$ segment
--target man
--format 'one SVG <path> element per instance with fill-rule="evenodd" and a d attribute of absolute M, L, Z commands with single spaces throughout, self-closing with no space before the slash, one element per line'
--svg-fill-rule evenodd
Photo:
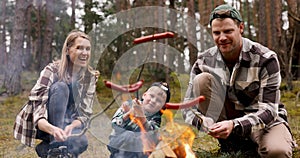
<path fill-rule="evenodd" d="M 221 150 L 227 147 L 224 151 L 234 148 L 242 144 L 240 140 L 249 140 L 255 144 L 254 149 L 257 145 L 257 152 L 262 157 L 292 157 L 292 149 L 295 144 L 291 135 L 286 118 L 286 111 L 280 103 L 280 92 L 279 87 L 281 82 L 280 69 L 276 53 L 263 46 L 248 39 L 242 37 L 244 26 L 240 13 L 234 8 L 228 5 L 220 5 L 214 9 L 210 15 L 210 22 L 212 34 L 216 46 L 209 49 L 201 53 L 191 69 L 190 80 L 185 100 L 202 95 L 206 97 L 206 101 L 191 109 L 184 109 L 182 110 L 185 121 L 205 131 L 210 135 L 218 139 L 221 145 Z M 250 146 L 246 146 L 249 150 Z"/>

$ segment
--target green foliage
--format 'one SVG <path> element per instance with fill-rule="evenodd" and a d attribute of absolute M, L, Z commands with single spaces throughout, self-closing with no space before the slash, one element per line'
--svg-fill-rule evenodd
<path fill-rule="evenodd" d="M 92 8 L 98 8 L 99 2 L 94 2 L 91 0 L 85 0 L 85 1 L 84 9 L 85 13 L 82 17 L 81 20 L 82 18 L 85 28 L 85 32 L 88 33 L 93 29 L 93 24 L 97 24 L 96 25 L 100 22 L 104 20 L 105 19 L 94 11 L 93 12 Z"/>
<path fill-rule="evenodd" d="M 295 94 L 289 91 L 285 91 L 287 92 L 282 92 L 281 95 L 281 101 L 285 102 L 283 101 L 290 101 L 288 100 L 293 99 L 297 96 Z"/>
<path fill-rule="evenodd" d="M 27 148 L 23 149 L 23 153 L 18 152 L 17 153 L 15 149 L 20 146 L 20 142 L 13 139 L 12 134 L 12 130 L 15 117 L 17 113 L 23 105 L 27 100 L 28 93 L 30 89 L 26 89 L 24 93 L 13 97 L 9 97 L 5 99 L 5 101 L 0 102 L 0 123 L 1 121 L 0 131 L 1 135 L 0 136 L 1 143 L 0 148 L 0 157 L 36 157 L 35 153 L 34 148 Z M 214 157 L 225 158 L 239 157 L 244 158 L 251 157 L 251 153 L 238 152 L 234 153 L 223 153 L 219 152 L 218 141 L 205 133 L 199 132 L 194 128 L 193 129 L 196 134 L 196 137 L 192 148 L 197 157 L 198 158 Z M 286 91 L 283 91 L 282 99 L 287 108 L 290 127 L 296 141 L 300 143 L 300 107 L 294 106 L 295 93 Z M 181 93 L 178 92 L 185 92 L 186 86 L 188 82 L 189 78 L 189 74 L 178 74 L 173 71 L 170 75 L 170 83 L 172 90 L 172 96 L 171 98 L 172 102 L 180 101 Z M 105 107 L 108 103 L 112 101 L 113 97 L 111 89 L 105 87 L 102 80 L 106 80 L 105 76 L 100 76 L 97 85 L 97 95 L 101 108 Z M 23 79 L 28 81 L 24 81 L 21 83 L 31 84 L 27 87 L 32 87 L 34 83 L 30 76 L 36 76 L 36 74 L 24 73 Z M 111 117 L 119 106 L 116 103 L 106 111 L 106 116 Z M 144 75 L 148 76 L 147 81 L 145 86 L 152 82 L 151 78 L 149 79 L 150 74 L 145 73 L 148 71 L 145 71 Z M 294 157 L 299 157 L 300 155 L 299 150 L 294 150 Z M 182 119 L 179 111 L 175 117 L 176 120 Z M 94 107 L 96 112 L 100 111 L 99 107 Z M 298 88 L 296 83 L 294 88 Z M 174 111 L 175 114 L 177 111 Z M 94 155 L 90 156 L 93 157 Z"/>

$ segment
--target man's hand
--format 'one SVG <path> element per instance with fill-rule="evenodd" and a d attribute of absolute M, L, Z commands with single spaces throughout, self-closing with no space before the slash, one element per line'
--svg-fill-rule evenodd
<path fill-rule="evenodd" d="M 229 120 L 225 120 L 227 121 L 223 121 L 215 123 L 211 126 L 208 128 L 210 129 L 208 134 L 218 139 L 221 138 L 221 139 L 225 139 L 229 136 L 233 129 L 234 125 L 233 126 L 233 121 Z"/>

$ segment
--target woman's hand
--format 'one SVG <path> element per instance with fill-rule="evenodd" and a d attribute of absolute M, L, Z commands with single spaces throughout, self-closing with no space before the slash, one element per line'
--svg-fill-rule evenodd
<path fill-rule="evenodd" d="M 233 126 L 233 121 L 229 120 L 225 120 L 227 121 L 223 121 L 215 123 L 210 127 L 209 126 L 209 130 L 208 134 L 218 139 L 221 138 L 221 139 L 225 139 L 229 136 L 233 129 L 234 125 Z"/>
<path fill-rule="evenodd" d="M 70 136 L 72 133 L 72 131 L 74 127 L 71 125 L 67 125 L 69 126 L 66 126 L 64 130 L 67 136 Z"/>
<path fill-rule="evenodd" d="M 78 120 L 74 120 L 71 124 L 66 126 L 64 130 L 64 132 L 65 132 L 67 137 L 69 137 L 72 133 L 73 129 L 76 127 L 80 127 L 81 125 L 81 121 Z"/>
<path fill-rule="evenodd" d="M 38 128 L 43 131 L 53 136 L 54 136 L 55 140 L 61 142 L 61 141 L 65 141 L 67 139 L 67 135 L 64 130 L 49 123 L 46 119 L 42 118 L 43 119 L 38 120 Z"/>
<path fill-rule="evenodd" d="M 51 134 L 54 138 L 56 141 L 61 142 L 66 140 L 67 139 L 67 135 L 65 131 L 60 128 L 56 127 L 57 126 L 53 126 L 53 128 Z"/>

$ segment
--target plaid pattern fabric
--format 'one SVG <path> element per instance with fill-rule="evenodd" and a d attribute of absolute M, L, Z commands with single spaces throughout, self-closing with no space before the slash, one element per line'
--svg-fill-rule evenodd
<path fill-rule="evenodd" d="M 286 112 L 281 105 L 279 107 L 280 99 L 280 92 L 279 88 L 281 81 L 279 62 L 278 63 L 277 55 L 272 51 L 256 42 L 250 41 L 249 39 L 243 38 L 243 47 L 238 62 L 233 69 L 231 76 L 229 70 L 226 66 L 217 47 L 213 47 L 200 54 L 191 71 L 189 85 L 186 93 L 185 100 L 193 97 L 193 80 L 196 75 L 202 72 L 208 72 L 220 80 L 221 84 L 227 87 L 228 97 L 235 105 L 235 109 L 244 111 L 245 116 L 234 119 L 236 121 L 240 123 L 242 127 L 241 135 L 249 135 L 254 130 L 271 127 L 282 122 L 287 123 L 283 118 L 286 117 Z M 197 111 L 196 106 L 192 109 L 182 109 L 183 114 L 185 121 L 197 127 L 199 125 L 199 121 L 196 115 L 203 115 Z"/>
<path fill-rule="evenodd" d="M 17 114 L 14 126 L 14 137 L 19 140 L 25 145 L 33 147 L 35 143 L 35 139 L 37 130 L 36 126 L 39 119 L 43 118 L 47 119 L 48 118 L 46 105 L 48 101 L 48 95 L 50 86 L 58 80 L 58 64 L 50 63 L 41 71 L 40 76 L 35 85 L 32 89 L 29 95 L 29 101 L 25 104 L 23 106 L 18 114 Z M 88 78 L 89 80 L 84 79 L 80 82 L 79 91 L 82 93 L 79 93 L 81 100 L 74 102 L 78 108 L 79 116 L 76 118 L 82 121 L 84 125 L 87 123 L 89 117 L 92 113 L 93 97 L 94 96 L 97 79 L 97 77 L 93 76 Z"/>

